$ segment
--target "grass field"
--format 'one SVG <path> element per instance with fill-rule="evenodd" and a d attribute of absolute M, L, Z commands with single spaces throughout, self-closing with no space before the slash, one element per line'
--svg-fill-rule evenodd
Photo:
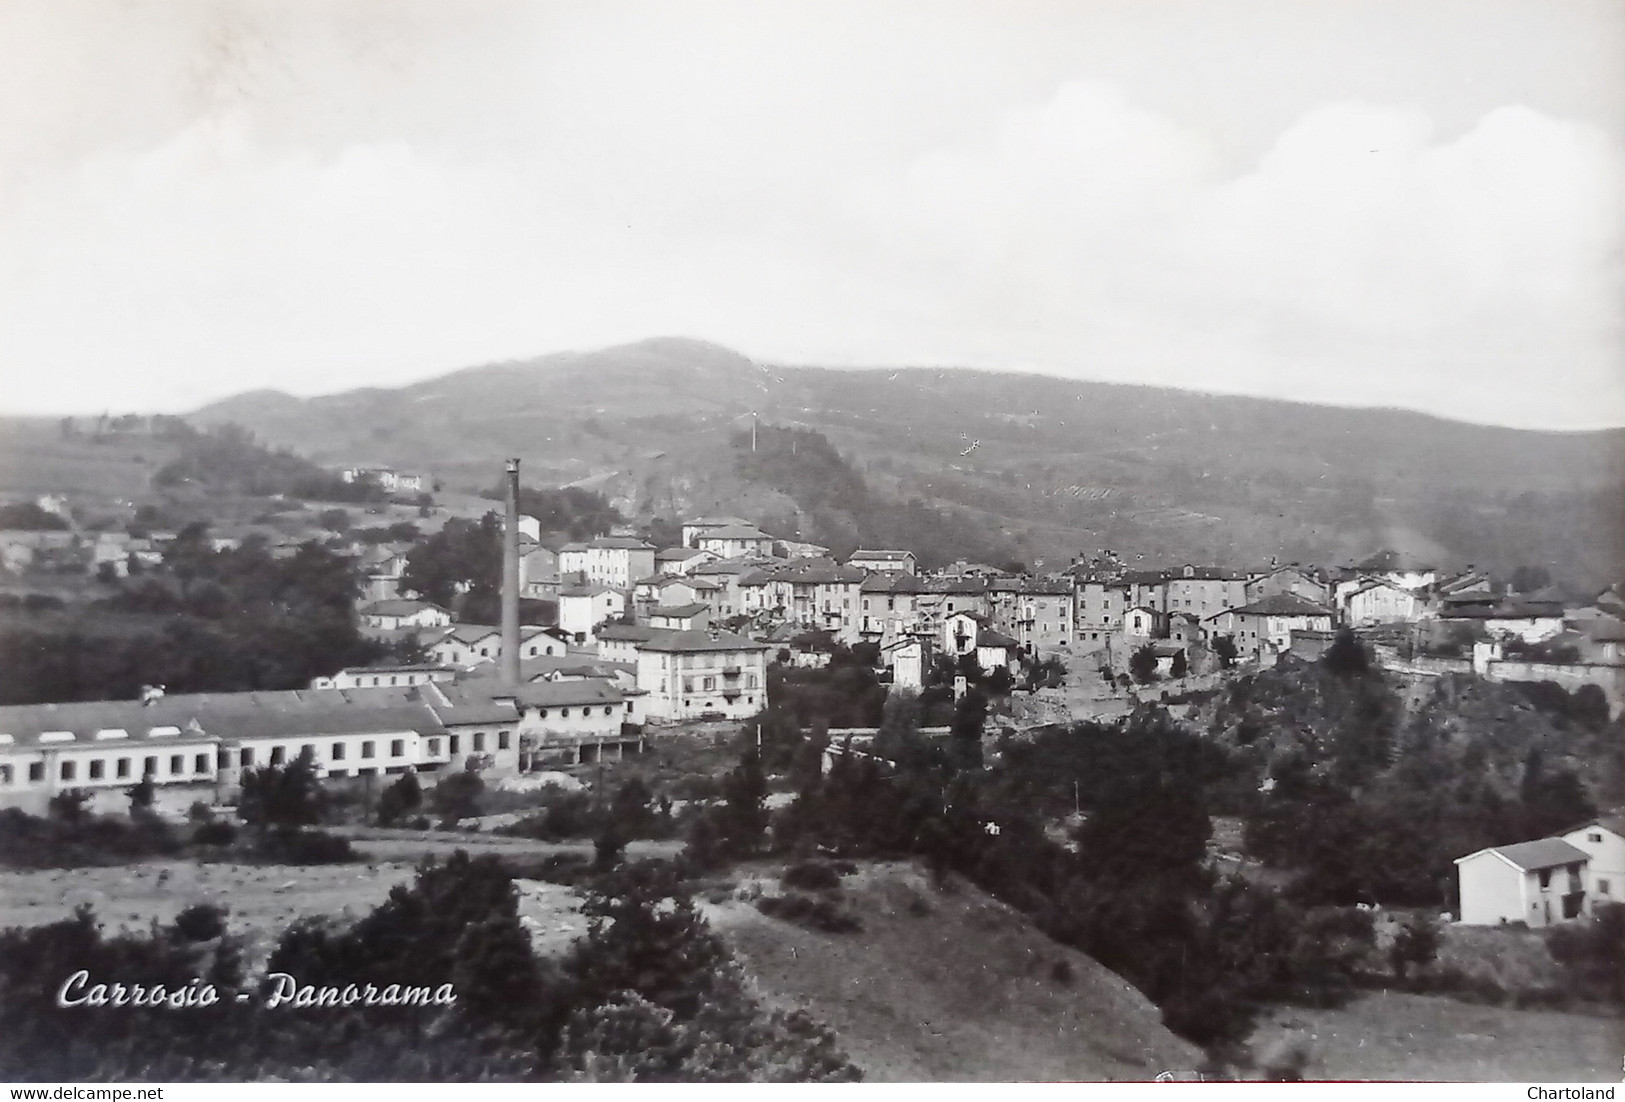
<path fill-rule="evenodd" d="M 1366 995 L 1338 1010 L 1283 1009 L 1276 1012 L 1255 1031 L 1252 1041 L 1255 1052 L 1265 1052 L 1287 1038 L 1306 1040 L 1311 1055 L 1305 1076 L 1325 1080 L 1618 1082 L 1625 1057 L 1625 1028 L 1619 1019 L 1539 1010 L 1518 1010 L 1465 1003 L 1440 996 L 1391 993 Z"/>
<path fill-rule="evenodd" d="M 228 907 L 230 929 L 249 938 L 251 961 L 266 951 L 289 922 L 320 914 L 340 920 L 358 919 L 385 899 L 393 886 L 411 882 L 417 862 L 430 854 L 442 859 L 461 848 L 476 856 L 489 852 L 526 858 L 561 853 L 592 853 L 589 842 L 553 844 L 526 840 L 434 833 L 388 832 L 392 836 L 356 839 L 354 843 L 371 861 L 329 866 L 290 866 L 161 861 L 111 867 L 0 872 L 0 928 L 43 925 L 69 917 L 78 906 L 89 902 L 106 933 L 146 931 L 154 921 L 168 924 L 180 910 L 198 902 Z M 568 887 L 520 879 L 521 915 L 539 952 L 558 953 L 585 930 L 576 895 Z M 628 847 L 632 857 L 668 855 L 676 844 L 635 842 Z"/>

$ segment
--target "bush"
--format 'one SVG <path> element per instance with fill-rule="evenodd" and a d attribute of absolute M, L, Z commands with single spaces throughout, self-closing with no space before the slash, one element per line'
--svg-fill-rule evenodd
<path fill-rule="evenodd" d="M 189 906 L 178 913 L 173 923 L 174 930 L 183 940 L 191 942 L 206 942 L 222 936 L 226 931 L 226 909 L 215 905 L 200 903 Z"/>
<path fill-rule="evenodd" d="M 804 861 L 789 866 L 781 879 L 786 886 L 807 891 L 832 890 L 840 887 L 841 874 L 831 865 L 816 861 Z"/>
<path fill-rule="evenodd" d="M 203 821 L 195 830 L 192 839 L 195 844 L 215 846 L 229 846 L 235 842 L 237 835 L 237 829 L 232 823 L 222 820 Z"/>
<path fill-rule="evenodd" d="M 792 892 L 781 896 L 765 896 L 756 901 L 756 907 L 764 915 L 830 933 L 860 932 L 863 927 L 860 919 L 831 900 Z"/>
<path fill-rule="evenodd" d="M 254 853 L 257 857 L 279 863 L 303 865 L 344 863 L 359 860 L 360 856 L 354 849 L 348 839 L 320 831 L 306 830 L 279 830 L 268 835 L 260 841 Z"/>

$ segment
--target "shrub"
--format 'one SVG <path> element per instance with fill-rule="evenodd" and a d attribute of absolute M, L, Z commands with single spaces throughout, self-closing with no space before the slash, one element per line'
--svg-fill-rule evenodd
<path fill-rule="evenodd" d="M 197 942 L 210 941 L 226 933 L 226 909 L 215 905 L 200 903 L 189 906 L 178 913 L 173 923 L 174 930 L 184 941 Z"/>
<path fill-rule="evenodd" d="M 757 909 L 764 915 L 830 933 L 858 932 L 863 929 L 861 920 L 829 899 L 809 896 L 794 892 L 780 896 L 765 896 L 755 902 Z"/>
<path fill-rule="evenodd" d="M 303 865 L 344 863 L 357 860 L 361 857 L 354 849 L 348 839 L 320 831 L 300 830 L 280 830 L 267 835 L 260 842 L 255 851 L 258 857 L 280 863 Z"/>
<path fill-rule="evenodd" d="M 840 888 L 840 873 L 831 865 L 816 861 L 804 861 L 788 866 L 782 878 L 783 882 L 786 886 L 807 891 L 831 890 Z"/>
<path fill-rule="evenodd" d="M 192 840 L 195 844 L 214 846 L 227 846 L 235 842 L 237 835 L 236 827 L 229 822 L 222 820 L 210 820 L 201 823 L 194 831 Z"/>

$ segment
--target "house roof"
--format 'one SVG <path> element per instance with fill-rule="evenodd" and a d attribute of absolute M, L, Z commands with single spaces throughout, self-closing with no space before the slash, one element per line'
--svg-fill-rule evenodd
<path fill-rule="evenodd" d="M 358 612 L 363 615 L 392 616 L 406 616 L 427 610 L 446 612 L 434 603 L 412 599 L 398 598 L 376 601 L 361 607 Z"/>
<path fill-rule="evenodd" d="M 660 606 L 650 609 L 648 613 L 650 617 L 686 618 L 694 616 L 707 610 L 709 606 L 703 602 L 695 602 L 686 604 L 673 606 Z"/>
<path fill-rule="evenodd" d="M 616 593 L 617 591 L 611 587 L 600 585 L 565 586 L 559 590 L 559 598 L 590 598 L 603 595 Z"/>
<path fill-rule="evenodd" d="M 701 549 L 685 547 L 674 547 L 656 551 L 655 558 L 657 562 L 684 561 L 699 556 L 704 556 L 711 553 Z"/>
<path fill-rule="evenodd" d="M 912 552 L 892 549 L 857 549 L 850 555 L 848 561 L 855 559 L 867 559 L 877 561 L 901 561 L 905 559 L 914 557 Z"/>
<path fill-rule="evenodd" d="M 1588 854 L 1560 838 L 1544 838 L 1510 845 L 1487 848 L 1457 859 L 1458 864 L 1482 853 L 1494 853 L 1525 871 L 1534 871 L 1589 860 Z"/>
<path fill-rule="evenodd" d="M 719 539 L 724 540 L 773 540 L 771 536 L 754 525 L 745 523 L 724 525 L 707 529 L 696 537 L 701 540 Z"/>
<path fill-rule="evenodd" d="M 1497 603 L 1483 606 L 1441 608 L 1439 614 L 1440 619 L 1483 619 L 1490 620 L 1560 618 L 1564 612 L 1560 602 L 1536 602 L 1502 601 Z"/>
<path fill-rule="evenodd" d="M 995 630 L 987 628 L 982 628 L 977 632 L 976 646 L 994 648 L 998 647 L 1011 648 L 1019 646 L 1018 641 L 1011 637 Z"/>
<path fill-rule="evenodd" d="M 1331 616 L 1330 610 L 1292 594 L 1277 594 L 1229 611 L 1237 614 L 1252 615 L 1295 616 Z"/>
<path fill-rule="evenodd" d="M 659 629 L 644 626 L 621 624 L 606 624 L 596 630 L 595 635 L 601 641 L 642 643 L 652 639 Z"/>
<path fill-rule="evenodd" d="M 717 527 L 729 525 L 749 525 L 749 521 L 743 518 L 728 516 L 703 516 L 682 522 L 684 527 Z"/>
<path fill-rule="evenodd" d="M 1625 839 L 1625 815 L 1615 814 L 1593 818 L 1569 828 L 1560 833 L 1566 835 L 1589 829 L 1593 827 L 1601 827 Z"/>
<path fill-rule="evenodd" d="M 750 650 L 767 650 L 767 645 L 737 634 L 723 631 L 686 630 L 682 631 L 653 629 L 655 636 L 644 644 L 642 649 L 649 651 L 681 653 Z"/>

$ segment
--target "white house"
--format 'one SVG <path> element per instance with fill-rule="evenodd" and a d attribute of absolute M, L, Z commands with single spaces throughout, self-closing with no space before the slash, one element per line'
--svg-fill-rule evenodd
<path fill-rule="evenodd" d="M 567 544 L 560 549 L 558 556 L 558 570 L 562 580 L 607 586 L 619 589 L 630 589 L 636 581 L 655 573 L 655 548 L 641 540 L 627 537 L 599 537 L 589 541 Z"/>
<path fill-rule="evenodd" d="M 681 576 L 689 573 L 694 567 L 715 561 L 720 557 L 711 552 L 693 547 L 677 547 L 657 551 L 655 555 L 655 567 L 658 573 Z"/>
<path fill-rule="evenodd" d="M 1586 853 L 1589 859 L 1585 874 L 1587 895 L 1592 907 L 1608 902 L 1625 903 L 1625 825 L 1618 817 L 1595 820 L 1569 831 L 1562 836 L 1563 840 Z"/>
<path fill-rule="evenodd" d="M 1470 925 L 1494 925 L 1521 921 L 1532 927 L 1542 927 L 1586 915 L 1587 852 L 1562 839 L 1547 838 L 1504 846 L 1486 848 L 1456 860 L 1460 893 L 1460 922 Z"/>
<path fill-rule="evenodd" d="M 870 549 L 860 549 L 853 552 L 848 558 L 847 565 L 878 573 L 916 573 L 916 559 L 912 552 L 904 550 Z"/>
<path fill-rule="evenodd" d="M 649 610 L 647 618 L 648 625 L 653 628 L 688 631 L 708 629 L 709 625 L 709 606 L 702 602 L 693 602 L 688 604 L 667 606 L 657 606 Z"/>
<path fill-rule="evenodd" d="M 1426 604 L 1417 592 L 1380 579 L 1366 579 L 1359 585 L 1346 592 L 1342 599 L 1343 621 L 1352 628 L 1384 623 L 1412 623 L 1420 619 Z"/>
<path fill-rule="evenodd" d="M 919 638 L 902 638 L 884 647 L 881 653 L 884 664 L 892 670 L 893 676 L 893 689 L 905 689 L 916 692 L 923 690 L 926 658 L 926 648 Z"/>
<path fill-rule="evenodd" d="M 743 518 L 728 516 L 717 516 L 713 517 L 700 517 L 684 522 L 681 528 L 681 539 L 683 546 L 693 548 L 698 547 L 700 538 L 711 531 L 720 528 L 734 526 L 750 526 L 751 522 Z"/>
<path fill-rule="evenodd" d="M 619 591 L 603 585 L 590 585 L 578 587 L 564 587 L 558 593 L 558 622 L 561 630 L 577 642 L 591 642 L 599 625 L 626 612 L 625 596 Z"/>
<path fill-rule="evenodd" d="M 766 670 L 768 645 L 731 633 L 719 631 L 666 631 L 650 628 L 653 637 L 637 646 L 638 688 L 647 694 L 647 714 L 654 719 L 678 720 L 700 718 L 742 719 L 756 714 L 766 706 Z"/>
<path fill-rule="evenodd" d="M 1159 615 L 1156 610 L 1146 606 L 1137 606 L 1127 610 L 1122 617 L 1122 634 L 1128 642 L 1145 642 L 1157 636 Z"/>
<path fill-rule="evenodd" d="M 751 524 L 738 524 L 709 528 L 699 534 L 696 541 L 698 549 L 711 553 L 721 559 L 726 559 L 746 555 L 770 555 L 775 538 Z"/>
<path fill-rule="evenodd" d="M 452 622 L 451 614 L 446 610 L 429 602 L 400 598 L 370 602 L 357 610 L 361 628 L 388 631 L 407 629 L 422 629 L 446 627 Z"/>

